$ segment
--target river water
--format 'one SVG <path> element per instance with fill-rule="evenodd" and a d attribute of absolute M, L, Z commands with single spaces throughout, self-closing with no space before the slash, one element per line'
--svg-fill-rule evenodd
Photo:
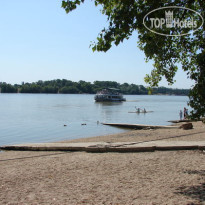
<path fill-rule="evenodd" d="M 179 110 L 187 106 L 188 97 L 182 96 L 156 96 L 130 95 L 124 96 L 127 100 L 126 102 L 118 103 L 98 103 L 94 102 L 94 95 L 82 95 L 38 94 L 0 94 L 0 146 L 4 145 L 35 142 L 51 142 L 72 139 L 82 138 L 95 136 L 125 132 L 126 130 L 118 128 L 102 125 L 101 122 L 114 123 L 133 123 L 140 124 L 163 125 L 168 125 L 168 120 L 174 120 L 179 119 Z M 135 106 L 154 112 L 145 114 L 127 113 L 130 111 L 135 111 Z"/>

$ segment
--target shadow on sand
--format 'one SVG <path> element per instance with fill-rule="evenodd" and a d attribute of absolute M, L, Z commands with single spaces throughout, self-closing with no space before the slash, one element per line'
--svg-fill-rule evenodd
<path fill-rule="evenodd" d="M 182 186 L 178 188 L 177 189 L 175 193 L 177 194 L 181 194 L 191 198 L 198 201 L 197 205 L 198 204 L 204 204 L 205 200 L 205 183 L 200 183 L 199 185 L 189 186 Z M 193 174 L 198 175 L 204 177 L 205 175 L 205 170 L 186 170 L 188 171 L 183 172 L 191 175 Z M 196 203 L 192 203 L 189 205 L 196 205 Z"/>

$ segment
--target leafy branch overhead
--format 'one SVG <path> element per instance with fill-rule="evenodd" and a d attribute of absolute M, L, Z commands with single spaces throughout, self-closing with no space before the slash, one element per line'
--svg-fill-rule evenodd
<path fill-rule="evenodd" d="M 166 0 L 168 1 L 162 0 L 154 1 L 150 0 L 146 1 L 142 0 L 94 0 L 95 6 L 100 5 L 102 14 L 107 16 L 108 24 L 108 28 L 103 28 L 96 40 L 91 46 L 93 51 L 107 51 L 114 45 L 118 45 L 123 42 L 124 39 L 128 39 L 132 35 L 134 31 L 137 31 L 138 37 L 138 47 L 145 53 L 147 61 L 152 60 L 154 61 L 154 67 L 152 72 L 145 77 L 145 81 L 150 84 L 150 87 L 157 86 L 164 75 L 170 85 L 174 83 L 174 78 L 179 66 L 187 73 L 187 78 L 192 79 L 195 83 L 190 93 L 190 98 L 189 105 L 193 108 L 192 115 L 193 117 L 198 118 L 201 116 L 205 116 L 205 59 L 205 26 L 204 24 L 196 31 L 190 35 L 178 36 L 161 36 L 150 31 L 143 26 L 143 19 L 146 14 L 155 9 L 167 6 L 172 6 L 185 7 L 197 11 L 203 18 L 205 15 L 205 0 Z M 78 7 L 85 0 L 68 0 L 66 1 L 62 1 L 62 6 L 68 14 L 69 13 Z M 182 12 L 181 16 L 186 19 L 190 18 L 188 12 Z M 174 30 L 176 31 L 170 30 L 170 32 L 182 32 L 180 27 Z M 158 12 L 159 17 L 165 14 L 162 12 Z"/>

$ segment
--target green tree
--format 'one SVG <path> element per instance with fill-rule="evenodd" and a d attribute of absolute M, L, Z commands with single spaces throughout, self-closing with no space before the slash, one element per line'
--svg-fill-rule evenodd
<path fill-rule="evenodd" d="M 41 90 L 42 93 L 52 93 L 53 94 L 58 92 L 58 88 L 57 90 L 54 86 L 48 85 L 41 88 Z"/>
<path fill-rule="evenodd" d="M 17 93 L 17 87 L 15 86 L 10 85 L 12 84 L 8 84 L 4 82 L 2 83 L 0 83 L 1 92 L 4 93 Z"/>
<path fill-rule="evenodd" d="M 0 82 L 0 86 L 2 94 L 3 93 L 14 93 L 18 92 L 25 93 L 65 93 L 77 93 L 75 94 L 82 93 L 87 93 L 91 94 L 95 93 L 100 90 L 110 87 L 119 89 L 123 94 L 128 94 L 137 95 L 142 94 L 147 95 L 148 91 L 144 86 L 140 85 L 130 84 L 126 83 L 120 84 L 114 81 L 95 81 L 93 84 L 85 81 L 73 82 L 69 80 L 61 80 L 57 79 L 59 80 L 44 81 L 40 81 L 31 83 L 25 83 L 20 85 L 16 84 L 12 85 L 5 82 Z M 175 89 L 160 87 L 158 88 L 154 88 L 152 93 L 155 94 L 159 94 L 157 93 L 164 94 L 187 95 L 188 95 L 189 91 L 188 89 Z"/>
<path fill-rule="evenodd" d="M 82 93 L 93 93 L 93 91 L 92 86 L 90 82 L 87 82 L 80 80 L 78 83 L 77 87 L 80 91 Z"/>
<path fill-rule="evenodd" d="M 177 36 L 160 36 L 147 30 L 143 24 L 143 19 L 146 14 L 155 9 L 167 6 L 173 6 L 186 7 L 194 10 L 200 13 L 204 18 L 205 14 L 205 0 L 161 0 L 155 1 L 149 0 L 145 1 L 141 0 L 93 0 L 96 6 L 100 5 L 102 14 L 106 15 L 109 24 L 107 28 L 104 27 L 97 38 L 97 42 L 91 44 L 93 51 L 107 51 L 111 48 L 113 44 L 118 45 L 125 39 L 129 39 L 133 32 L 137 30 L 139 40 L 138 45 L 141 50 L 143 50 L 148 60 L 154 60 L 154 67 L 150 75 L 145 76 L 145 81 L 152 87 L 158 86 L 158 84 L 162 78 L 164 76 L 170 84 L 174 84 L 174 77 L 180 65 L 187 74 L 187 77 L 195 81 L 195 85 L 193 86 L 189 95 L 190 99 L 189 104 L 193 109 L 191 117 L 198 118 L 205 115 L 205 34 L 205 24 L 199 29 L 191 35 Z M 65 10 L 68 13 L 77 8 L 77 6 L 84 2 L 84 0 L 68 0 L 66 1 L 62 1 L 62 6 Z M 173 34 L 183 32 L 181 28 L 173 30 L 165 31 L 168 34 Z M 182 13 L 177 14 L 186 19 L 191 18 L 186 10 Z M 164 12 L 159 12 L 158 18 L 164 16 Z M 185 32 L 189 32 L 187 28 Z"/>
<path fill-rule="evenodd" d="M 70 86 L 68 87 L 62 87 L 59 91 L 60 93 L 65 94 L 78 94 L 79 92 L 79 90 L 74 86 Z"/>

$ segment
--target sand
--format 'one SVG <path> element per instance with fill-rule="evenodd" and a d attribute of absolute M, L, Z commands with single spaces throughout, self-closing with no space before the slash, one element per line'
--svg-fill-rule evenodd
<path fill-rule="evenodd" d="M 102 204 L 110 204 L 117 205 L 126 204 L 130 205 L 147 204 L 205 204 L 205 152 L 201 151 L 177 151 L 134 153 L 97 153 L 75 152 L 33 152 L 9 151 L 0 154 L 0 204 L 57 204 L 62 205 L 66 204 L 70 205 L 75 204 L 91 204 L 95 205 Z M 193 130 L 150 130 L 132 131 L 119 134 L 84 139 L 72 140 L 72 142 L 101 141 L 112 142 L 123 141 L 144 141 L 165 139 L 168 140 L 191 140 L 198 141 L 205 140 L 205 125 L 200 122 L 196 122 Z"/>

